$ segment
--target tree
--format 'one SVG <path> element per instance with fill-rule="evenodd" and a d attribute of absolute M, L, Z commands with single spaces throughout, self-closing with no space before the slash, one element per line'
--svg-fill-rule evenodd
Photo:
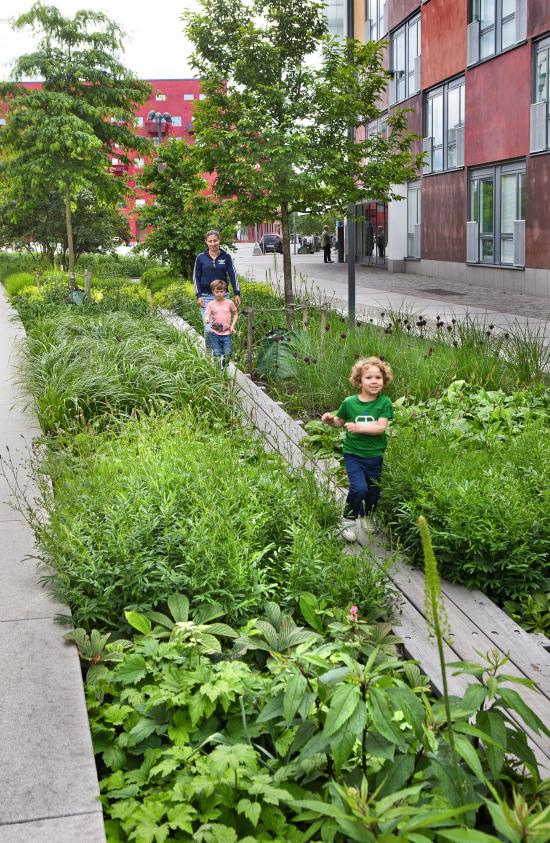
<path fill-rule="evenodd" d="M 68 268 L 68 248 L 63 195 L 59 190 L 42 191 L 27 195 L 25 202 L 21 201 L 22 190 L 21 185 L 13 184 L 0 192 L 0 246 L 13 246 L 31 251 L 38 245 L 53 267 L 56 254 L 60 254 L 63 267 Z M 123 242 L 129 242 L 130 234 L 127 222 L 115 206 L 99 200 L 91 190 L 86 189 L 73 196 L 72 223 L 75 259 L 84 252 L 111 250 Z"/>
<path fill-rule="evenodd" d="M 420 159 L 410 155 L 412 136 L 407 130 L 406 114 L 395 110 L 388 119 L 388 136 L 360 141 L 349 128 L 360 129 L 379 115 L 379 96 L 387 85 L 390 74 L 382 67 L 383 44 L 363 44 L 328 39 L 324 3 L 319 0 L 201 0 L 201 11 L 185 13 L 186 32 L 194 46 L 193 63 L 200 75 L 206 98 L 195 107 L 195 140 L 202 155 L 204 169 L 216 173 L 214 188 L 218 196 L 234 196 L 243 222 L 252 223 L 280 217 L 283 237 L 284 292 L 287 304 L 293 301 L 289 226 L 292 211 L 320 214 L 330 208 L 336 211 L 355 201 L 396 198 L 391 187 L 415 176 Z M 323 46 L 321 66 L 317 68 L 311 57 Z"/>
<path fill-rule="evenodd" d="M 148 151 L 149 143 L 131 131 L 136 106 L 146 101 L 151 89 L 122 65 L 117 56 L 122 45 L 123 31 L 103 13 L 84 10 L 77 12 L 73 18 L 64 18 L 56 7 L 36 3 L 14 22 L 15 30 L 30 27 L 39 39 L 36 51 L 17 58 L 12 73 L 13 82 L 0 85 L 0 91 L 8 106 L 6 124 L 0 136 L 0 150 L 3 154 L 0 171 L 22 186 L 21 202 L 38 192 L 62 191 L 63 196 L 69 271 L 74 272 L 75 260 L 73 217 L 75 195 L 91 187 L 98 200 L 113 205 L 124 190 L 123 182 L 110 173 L 110 158 L 117 144 L 117 157 L 127 162 L 126 150 Z M 25 87 L 19 82 L 31 78 L 41 79 L 40 87 Z"/>
<path fill-rule="evenodd" d="M 235 237 L 236 226 L 235 203 L 230 200 L 224 201 L 217 200 L 209 192 L 208 183 L 198 172 L 199 162 L 195 149 L 182 140 L 172 140 L 159 147 L 159 155 L 156 161 L 146 167 L 140 180 L 140 185 L 155 196 L 153 204 L 141 206 L 138 218 L 141 223 L 152 228 L 139 248 L 158 258 L 167 255 L 171 264 L 178 273 L 191 275 L 196 254 L 204 248 L 204 235 L 207 230 L 214 228 L 220 231 L 222 244 L 231 247 Z"/>

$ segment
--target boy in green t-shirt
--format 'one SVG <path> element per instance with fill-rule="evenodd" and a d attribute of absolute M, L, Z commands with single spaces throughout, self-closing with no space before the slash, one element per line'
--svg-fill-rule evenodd
<path fill-rule="evenodd" d="M 345 464 L 349 480 L 349 490 L 345 508 L 342 536 L 347 541 L 356 541 L 359 519 L 363 516 L 363 525 L 366 532 L 373 532 L 372 513 L 379 499 L 383 456 L 387 443 L 386 430 L 390 419 L 394 417 L 393 407 L 390 399 L 382 394 L 382 389 L 392 381 L 393 375 L 390 365 L 376 356 L 357 360 L 350 373 L 350 383 L 360 392 L 345 399 L 335 414 L 328 412 L 323 414 L 322 421 L 334 427 L 346 427 L 346 434 L 343 448 Z"/>

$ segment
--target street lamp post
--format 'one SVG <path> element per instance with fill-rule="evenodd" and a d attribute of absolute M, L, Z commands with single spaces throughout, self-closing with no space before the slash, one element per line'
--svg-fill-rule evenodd
<path fill-rule="evenodd" d="M 158 144 L 162 143 L 162 130 L 163 124 L 170 123 L 172 122 L 172 118 L 171 114 L 167 112 L 161 113 L 152 109 L 148 114 L 147 119 L 150 121 L 157 121 L 157 134 Z"/>
<path fill-rule="evenodd" d="M 351 327 L 355 327 L 356 305 L 355 250 L 356 252 L 355 222 L 355 208 L 353 204 L 349 204 L 347 209 L 346 222 L 347 245 L 348 255 L 348 319 Z M 347 0 L 347 37 L 350 41 L 354 39 L 354 0 Z M 355 131 L 353 126 L 350 126 L 348 131 L 350 140 L 353 142 L 355 138 Z M 353 63 L 353 57 L 352 48 L 350 45 L 350 62 Z"/>

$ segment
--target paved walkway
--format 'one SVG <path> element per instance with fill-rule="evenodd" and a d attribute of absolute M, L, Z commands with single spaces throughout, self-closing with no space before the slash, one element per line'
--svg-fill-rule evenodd
<path fill-rule="evenodd" d="M 54 616 L 61 612 L 68 615 L 67 607 L 53 601 L 38 580 L 43 573 L 31 557 L 34 547 L 33 533 L 20 513 L 12 508 L 11 486 L 13 478 L 5 463 L 14 465 L 19 485 L 25 488 L 27 498 L 33 499 L 37 491 L 26 467 L 33 440 L 40 432 L 36 419 L 24 411 L 24 397 L 14 383 L 15 343 L 24 333 L 20 324 L 11 321 L 12 310 L 0 285 L 0 453 L 5 471 L 0 476 L 0 843 L 102 843 L 105 839 L 101 807 L 97 800 L 98 786 L 78 656 L 75 648 L 64 643 L 62 627 L 54 623 Z"/>
<path fill-rule="evenodd" d="M 434 321 L 438 315 L 443 319 L 459 318 L 467 313 L 505 330 L 514 325 L 539 330 L 550 345 L 550 299 L 488 289 L 461 282 L 413 274 L 389 273 L 383 269 L 356 265 L 356 312 L 372 316 L 388 310 L 405 308 Z M 347 264 L 323 264 L 322 252 L 314 255 L 292 255 L 293 273 L 295 288 L 305 286 L 333 299 L 347 311 Z M 258 281 L 282 282 L 282 255 L 254 256 L 252 244 L 240 244 L 235 258 L 240 275 L 252 275 Z"/>

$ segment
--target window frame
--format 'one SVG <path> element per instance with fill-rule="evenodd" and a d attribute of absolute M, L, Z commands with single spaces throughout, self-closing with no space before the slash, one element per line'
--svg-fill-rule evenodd
<path fill-rule="evenodd" d="M 503 241 L 514 243 L 514 231 L 502 231 L 502 177 L 516 175 L 514 221 L 525 220 L 526 160 L 520 159 L 515 161 L 471 169 L 468 174 L 468 222 L 474 222 L 478 224 L 478 261 L 467 260 L 467 262 L 476 265 L 510 269 L 519 266 L 511 262 L 503 262 L 502 258 L 503 248 Z M 481 196 L 479 185 L 484 182 L 492 185 L 492 231 L 482 231 L 481 219 L 482 215 Z M 493 261 L 482 260 L 484 243 L 492 243 Z M 479 183 L 477 188 L 477 208 L 473 208 L 474 186 L 475 181 Z M 523 180 L 523 209 L 521 207 L 521 189 L 520 185 Z M 477 219 L 473 215 L 473 210 L 477 210 Z M 523 217 L 518 216 L 523 210 Z"/>
<path fill-rule="evenodd" d="M 388 33 L 388 10 L 389 0 L 365 0 L 365 12 L 366 40 L 378 41 L 384 38 Z"/>
<path fill-rule="evenodd" d="M 390 105 L 402 102 L 417 94 L 421 91 L 420 73 L 415 70 L 411 73 L 410 38 L 412 29 L 416 27 L 417 52 L 413 59 L 413 64 L 421 55 L 421 16 L 418 12 L 389 34 L 390 51 L 390 69 L 392 73 L 392 83 L 390 87 Z M 400 72 L 396 67 L 396 50 L 397 40 L 403 37 L 403 80 L 396 75 Z M 416 87 L 411 91 L 410 82 L 413 76 Z M 400 92 L 400 84 L 402 80 L 404 84 L 404 96 Z M 420 61 L 418 67 L 420 68 Z"/>
<path fill-rule="evenodd" d="M 540 152 L 547 152 L 550 148 L 550 35 L 547 34 L 533 43 L 532 72 L 532 105 L 535 106 L 546 102 L 545 115 L 545 142 L 543 149 L 537 148 L 533 151 Z M 546 53 L 546 65 L 545 96 L 540 100 L 537 88 L 538 60 L 539 54 Z"/>
<path fill-rule="evenodd" d="M 407 183 L 407 258 L 419 260 L 421 257 L 421 250 L 420 243 L 418 243 L 418 254 L 413 254 L 413 249 L 411 249 L 411 242 L 414 246 L 414 239 L 416 235 L 413 227 L 417 226 L 421 228 L 421 205 L 422 201 L 421 180 L 419 179 Z M 416 221 L 412 221 L 410 212 L 411 208 L 411 204 L 410 200 L 413 193 L 415 193 L 416 209 Z"/>
<path fill-rule="evenodd" d="M 431 160 L 424 164 L 423 175 L 437 174 L 464 168 L 464 162 L 449 166 L 449 150 L 453 145 L 449 143 L 449 94 L 453 91 L 463 89 L 459 94 L 459 113 L 462 121 L 451 128 L 456 129 L 465 127 L 465 74 L 455 78 L 424 92 L 423 115 L 423 138 L 424 142 L 430 138 L 434 138 L 433 129 L 433 107 L 429 109 L 429 103 L 441 95 L 442 101 L 442 143 L 436 147 L 432 142 Z M 442 168 L 434 168 L 434 149 L 442 149 Z M 427 126 L 431 115 L 432 125 Z M 456 149 L 456 139 L 454 143 Z"/>
<path fill-rule="evenodd" d="M 479 64 L 514 48 L 526 39 L 523 37 L 518 38 L 518 15 L 522 16 L 521 10 L 516 1 L 513 12 L 504 15 L 506 0 L 468 0 L 468 26 L 479 20 L 479 32 L 477 42 L 477 61 L 471 62 L 468 66 Z M 485 1 L 492 4 L 492 23 L 482 30 L 482 5 Z M 512 22 L 515 24 L 514 38 L 512 42 L 503 46 L 504 26 Z M 482 55 L 483 36 L 488 34 L 493 29 L 493 50 L 486 55 Z"/>

